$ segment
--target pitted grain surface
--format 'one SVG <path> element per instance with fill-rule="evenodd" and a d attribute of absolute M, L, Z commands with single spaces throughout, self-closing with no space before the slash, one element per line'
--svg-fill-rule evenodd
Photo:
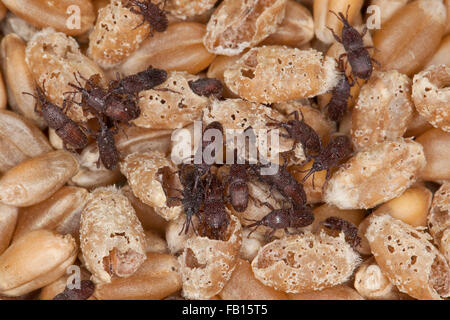
<path fill-rule="evenodd" d="M 380 143 L 368 149 L 359 152 L 344 164 L 332 177 L 329 181 L 324 193 L 324 199 L 327 203 L 335 205 L 342 209 L 363 209 L 372 208 L 380 204 L 398 196 L 416 181 L 421 170 L 425 167 L 426 162 L 422 145 L 411 140 L 400 139 L 395 141 Z"/>
<path fill-rule="evenodd" d="M 309 232 L 300 235 L 292 236 L 277 240 L 272 242 L 261 248 L 257 256 L 252 263 L 252 268 L 256 278 L 266 285 L 288 293 L 296 293 L 308 291 L 315 291 L 343 283 L 348 280 L 354 270 L 360 262 L 360 257 L 345 240 L 345 236 L 341 233 L 339 237 L 333 237 L 328 235 L 323 232 L 319 234 L 313 234 Z"/>
<path fill-rule="evenodd" d="M 230 90 L 244 99 L 255 102 L 264 103 L 272 103 L 317 96 L 330 90 L 337 84 L 338 74 L 335 61 L 328 57 L 323 58 L 323 54 L 313 49 L 302 50 L 279 46 L 264 46 L 257 48 L 253 48 L 245 54 L 233 65 L 228 68 L 224 74 L 225 81 Z"/>

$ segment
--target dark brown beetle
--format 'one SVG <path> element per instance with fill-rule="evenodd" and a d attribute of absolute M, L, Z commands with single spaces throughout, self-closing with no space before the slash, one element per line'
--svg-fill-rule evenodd
<path fill-rule="evenodd" d="M 120 122 L 129 124 L 129 121 L 136 119 L 140 114 L 140 109 L 137 105 L 135 100 L 126 95 L 125 96 L 116 94 L 110 91 L 103 89 L 99 84 L 100 79 L 99 75 L 93 75 L 90 79 L 86 79 L 79 75 L 86 83 L 85 87 L 82 86 L 78 79 L 76 74 L 74 75 L 78 85 L 70 83 L 68 84 L 82 94 L 82 100 L 79 104 L 85 109 L 97 116 L 101 116 L 105 115 L 115 122 Z M 71 94 L 76 92 L 67 92 Z"/>
<path fill-rule="evenodd" d="M 333 121 L 340 121 L 347 112 L 347 107 L 348 101 L 351 97 L 351 88 L 354 84 L 353 80 L 350 82 L 349 78 L 345 75 L 345 69 L 343 59 L 340 59 L 338 63 L 338 68 L 341 72 L 341 76 L 337 84 L 333 89 L 331 94 L 331 98 L 329 102 L 325 107 L 326 112 L 329 119 Z"/>
<path fill-rule="evenodd" d="M 207 150 L 208 146 L 214 143 L 216 137 L 212 137 L 211 141 L 206 141 L 204 135 L 209 130 L 217 130 L 223 135 L 223 127 L 220 122 L 214 121 L 207 125 L 203 131 L 201 148 L 198 148 L 194 157 L 194 167 L 197 172 L 197 177 L 199 178 L 203 176 L 208 172 L 209 172 L 210 168 L 213 163 L 209 163 L 205 162 L 204 155 L 205 150 Z M 208 160 L 215 160 L 215 148 L 211 153 L 211 157 L 214 158 Z"/>
<path fill-rule="evenodd" d="M 114 134 L 117 133 L 117 128 L 110 128 L 106 122 L 107 121 L 99 117 L 98 119 L 100 126 L 99 131 L 95 134 L 96 136 L 97 144 L 99 152 L 99 159 L 97 162 L 97 167 L 99 167 L 101 161 L 106 169 L 113 170 L 117 168 L 119 161 L 119 152 L 116 147 L 115 143 Z"/>
<path fill-rule="evenodd" d="M 326 177 L 325 181 L 328 181 L 330 177 L 332 168 L 338 166 L 340 161 L 344 160 L 346 158 L 351 154 L 352 150 L 352 146 L 351 141 L 349 137 L 344 135 L 339 135 L 332 138 L 328 145 L 322 149 L 318 155 L 314 157 L 314 162 L 311 168 L 303 179 L 303 182 L 307 180 L 309 176 L 313 174 L 318 171 L 327 170 Z M 313 177 L 313 189 L 314 187 L 314 175 Z"/>
<path fill-rule="evenodd" d="M 225 208 L 224 191 L 223 185 L 215 175 L 209 174 L 207 180 L 203 211 L 200 216 L 199 231 L 199 235 L 207 237 L 211 239 L 220 240 L 225 240 L 227 229 L 230 223 L 230 218 Z"/>
<path fill-rule="evenodd" d="M 295 180 L 284 166 L 278 166 L 278 170 L 276 174 L 272 175 L 262 175 L 261 169 L 266 166 L 259 164 L 250 164 L 249 167 L 252 172 L 263 182 L 267 184 L 272 188 L 277 189 L 284 197 L 293 202 L 295 208 L 303 208 L 307 201 L 306 194 L 303 188 L 303 185 Z"/>
<path fill-rule="evenodd" d="M 79 125 L 69 118 L 64 112 L 68 108 L 69 100 L 64 100 L 63 104 L 63 108 L 61 108 L 55 104 L 51 103 L 48 99 L 45 92 L 45 81 L 42 89 L 37 85 L 36 90 L 37 96 L 23 91 L 23 94 L 27 94 L 33 96 L 37 101 L 35 111 L 42 116 L 50 128 L 54 129 L 56 134 L 63 140 L 64 149 L 71 150 L 77 150 L 82 149 L 88 145 L 88 138 Z M 38 104 L 40 105 L 40 109 L 38 109 Z"/>
<path fill-rule="evenodd" d="M 143 16 L 143 22 L 135 27 L 138 28 L 146 22 L 150 23 L 151 29 L 151 35 L 153 30 L 157 32 L 164 32 L 168 27 L 169 22 L 166 14 L 164 9 L 159 8 L 159 6 L 153 3 L 149 0 L 128 0 L 126 7 L 132 12 Z M 134 8 L 137 7 L 137 9 Z"/>
<path fill-rule="evenodd" d="M 53 300 L 86 300 L 90 298 L 94 292 L 95 290 L 95 285 L 92 281 L 88 280 L 81 280 L 80 283 L 80 289 L 70 289 L 66 287 L 64 291 L 54 297 Z"/>
<path fill-rule="evenodd" d="M 140 72 L 123 78 L 111 81 L 109 85 L 109 90 L 117 94 L 122 94 L 133 95 L 137 94 L 142 91 L 150 90 L 166 81 L 168 76 L 166 71 L 161 69 L 154 68 L 150 66 L 145 70 Z"/>
<path fill-rule="evenodd" d="M 358 78 L 365 80 L 369 79 L 372 73 L 373 68 L 372 61 L 375 61 L 371 57 L 367 49 L 373 48 L 369 46 L 364 46 L 363 38 L 367 31 L 367 27 L 365 27 L 361 35 L 354 27 L 353 29 L 348 20 L 348 12 L 350 5 L 347 8 L 346 16 L 345 17 L 341 11 L 337 15 L 335 12 L 331 11 L 343 24 L 341 38 L 330 28 L 329 28 L 337 42 L 341 43 L 344 47 L 346 52 L 340 55 L 339 59 L 346 56 L 352 68 L 352 74 Z"/>
<path fill-rule="evenodd" d="M 249 191 L 247 183 L 248 181 L 247 166 L 242 164 L 231 164 L 229 174 L 227 178 L 228 186 L 228 194 L 230 202 L 234 209 L 238 212 L 242 212 L 247 209 L 249 196 Z"/>
<path fill-rule="evenodd" d="M 169 202 L 175 201 L 179 201 L 182 203 L 186 217 L 185 223 L 180 231 L 180 235 L 184 230 L 186 235 L 192 222 L 192 217 L 197 214 L 200 210 L 202 206 L 204 197 L 205 187 L 202 177 L 204 173 L 195 168 L 195 166 L 191 164 L 183 164 L 178 172 L 182 186 L 183 186 L 183 190 L 178 190 L 182 195 L 182 197 L 169 197 L 168 200 L 169 200 L 168 205 L 173 205 Z"/>
<path fill-rule="evenodd" d="M 265 124 L 269 126 L 274 126 L 284 128 L 288 133 L 287 135 L 283 134 L 279 135 L 286 138 L 294 139 L 294 144 L 292 150 L 294 150 L 297 143 L 301 143 L 308 158 L 311 153 L 314 154 L 319 152 L 321 148 L 321 142 L 320 138 L 314 129 L 310 126 L 304 122 L 304 117 L 300 110 L 302 117 L 302 121 L 299 120 L 299 116 L 297 111 L 295 111 L 289 115 L 294 115 L 295 119 L 285 122 L 281 122 L 274 119 L 268 118 L 275 122 Z"/>
<path fill-rule="evenodd" d="M 255 228 L 248 234 L 248 238 L 259 226 L 265 226 L 271 228 L 272 230 L 268 235 L 269 240 L 275 232 L 279 229 L 284 229 L 286 233 L 289 233 L 287 228 L 301 228 L 310 225 L 314 222 L 314 215 L 312 211 L 309 207 L 296 208 L 292 207 L 287 209 L 274 209 L 273 206 L 268 203 L 263 203 L 272 210 L 272 211 L 259 221 L 255 221 L 254 223 L 247 226 L 249 228 Z"/>
<path fill-rule="evenodd" d="M 203 78 L 193 81 L 192 80 L 188 82 L 188 83 L 193 92 L 198 95 L 203 96 L 213 96 L 219 99 L 222 97 L 223 89 L 222 83 L 218 80 L 214 78 Z"/>
<path fill-rule="evenodd" d="M 321 222 L 322 225 L 332 230 L 338 230 L 343 232 L 350 241 L 351 244 L 353 248 L 357 248 L 360 244 L 361 243 L 361 239 L 358 235 L 358 227 L 357 227 L 352 223 L 348 221 L 338 217 L 328 217 L 325 221 Z"/>

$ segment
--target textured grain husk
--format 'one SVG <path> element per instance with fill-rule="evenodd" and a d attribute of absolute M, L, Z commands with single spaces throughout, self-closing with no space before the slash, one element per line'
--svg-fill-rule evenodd
<path fill-rule="evenodd" d="M 408 124 L 413 115 L 414 107 L 411 98 L 411 80 L 406 76 L 393 70 L 386 72 L 375 72 L 367 83 L 363 85 L 359 94 L 358 99 L 352 114 L 352 140 L 355 147 L 359 150 L 363 149 L 387 140 L 394 140 L 403 136 L 407 129 Z"/>
<path fill-rule="evenodd" d="M 288 293 L 296 293 L 310 291 L 315 291 L 334 286 L 343 283 L 348 280 L 357 266 L 360 262 L 359 256 L 346 241 L 343 232 L 337 237 L 329 236 L 323 232 L 316 234 L 307 232 L 302 235 L 291 236 L 278 240 L 272 242 L 261 248 L 257 256 L 252 262 L 252 269 L 257 279 L 266 285 Z"/>
<path fill-rule="evenodd" d="M 239 152 L 243 152 L 243 146 L 239 146 L 237 140 L 235 142 L 234 136 L 240 136 L 246 134 L 245 130 L 251 126 L 255 135 L 258 146 L 267 146 L 267 150 L 272 146 L 271 150 L 274 153 L 270 155 L 274 159 L 277 153 L 292 150 L 293 140 L 279 137 L 279 146 L 273 145 L 267 141 L 270 137 L 271 133 L 267 131 L 266 123 L 270 121 L 268 117 L 278 120 L 284 121 L 285 117 L 276 110 L 268 107 L 264 105 L 240 99 L 228 99 L 223 101 L 217 100 L 213 100 L 208 108 L 203 110 L 203 119 L 204 123 L 208 124 L 214 121 L 219 121 L 223 126 L 225 135 L 224 140 L 227 150 L 233 150 L 238 146 Z M 262 148 L 259 148 L 261 153 L 263 153 Z M 269 159 L 269 155 L 263 154 Z"/>
<path fill-rule="evenodd" d="M 450 133 L 450 66 L 442 65 L 434 65 L 415 75 L 413 80 L 412 97 L 417 110 L 433 127 L 437 128 Z"/>
<path fill-rule="evenodd" d="M 278 26 L 284 19 L 287 0 L 259 0 L 241 1 L 225 0 L 220 4 L 211 17 L 207 25 L 207 31 L 203 41 L 208 51 L 218 54 L 232 56 L 240 53 L 247 48 L 254 46 L 276 31 Z"/>
<path fill-rule="evenodd" d="M 103 263 L 103 259 L 110 256 L 110 252 L 115 248 L 119 253 L 126 254 L 130 253 L 135 256 L 134 260 L 129 263 L 129 272 L 124 277 L 129 276 L 134 273 L 145 260 L 145 249 L 146 243 L 144 231 L 128 199 L 118 190 L 113 187 L 102 187 L 96 189 L 91 193 L 84 209 L 81 215 L 80 230 L 80 239 L 81 249 L 86 266 L 93 276 L 92 280 L 97 283 L 109 283 L 111 280 L 111 276 L 105 269 Z"/>
<path fill-rule="evenodd" d="M 75 91 L 68 83 L 72 83 L 76 84 L 74 73 L 80 73 L 83 77 L 88 78 L 95 74 L 99 74 L 102 79 L 104 78 L 102 70 L 98 67 L 96 63 L 83 54 L 80 49 L 79 45 L 75 39 L 67 36 L 65 33 L 57 32 L 50 27 L 36 33 L 27 44 L 26 53 L 26 61 L 36 83 L 41 86 L 45 80 L 46 92 L 50 101 L 60 106 L 65 98 L 64 93 Z M 85 115 L 80 106 L 75 104 L 66 112 L 73 121 L 87 121 L 88 115 Z M 74 101 L 80 101 L 80 94 L 75 94 Z M 85 82 L 80 79 L 82 84 Z"/>
<path fill-rule="evenodd" d="M 140 45 L 150 34 L 150 25 L 147 23 L 143 23 L 143 17 L 130 11 L 121 0 L 112 0 L 107 6 L 99 10 L 96 23 L 93 29 L 89 35 L 89 45 L 87 53 L 98 65 L 105 69 L 111 68 L 116 66 L 138 49 Z"/>
<path fill-rule="evenodd" d="M 196 16 L 201 15 L 209 11 L 215 4 L 218 0 L 170 0 L 165 7 L 165 10 L 169 12 L 173 16 L 179 19 L 185 20 L 185 19 Z"/>
<path fill-rule="evenodd" d="M 443 183 L 441 187 L 436 191 L 431 207 L 428 217 L 428 225 L 430 232 L 433 237 L 434 241 L 441 251 L 446 257 L 450 263 L 450 192 L 450 182 L 448 181 Z"/>
<path fill-rule="evenodd" d="M 233 65 L 228 68 L 224 74 L 225 82 L 232 92 L 244 99 L 255 102 L 264 103 L 272 103 L 317 96 L 330 90 L 337 84 L 338 74 L 335 61 L 328 57 L 323 58 L 323 54 L 313 49 L 303 50 L 281 46 L 264 46 L 256 48 L 252 48 Z"/>
<path fill-rule="evenodd" d="M 241 244 L 241 226 L 237 217 L 231 216 L 231 220 L 227 230 L 227 241 L 213 240 L 206 237 L 194 236 L 187 240 L 182 254 L 178 257 L 183 285 L 182 293 L 185 298 L 190 299 L 208 299 L 219 293 L 230 278 L 233 271 L 235 269 Z M 197 260 L 197 265 L 190 265 L 189 260 Z"/>
<path fill-rule="evenodd" d="M 399 300 L 399 293 L 396 288 L 382 272 L 380 268 L 376 263 L 375 259 L 372 257 L 363 262 L 355 273 L 354 287 L 361 296 L 370 300 Z"/>
<path fill-rule="evenodd" d="M 176 169 L 172 163 L 161 153 L 157 151 L 151 151 L 146 153 L 134 153 L 126 157 L 126 158 L 121 164 L 121 172 L 127 177 L 129 185 L 134 195 L 144 203 L 154 208 L 159 215 L 168 221 L 176 219 L 180 215 L 182 208 L 180 205 L 172 207 L 167 206 L 167 196 L 164 190 L 161 182 L 158 178 L 158 170 L 166 166 L 171 168 L 174 173 Z"/>
<path fill-rule="evenodd" d="M 139 106 L 141 109 L 141 113 L 139 117 L 132 122 L 137 126 L 150 129 L 174 129 L 181 128 L 201 118 L 202 109 L 208 106 L 211 102 L 209 98 L 195 94 L 190 87 L 188 81 L 194 81 L 200 78 L 200 77 L 183 72 L 174 72 L 170 73 L 168 79 L 155 90 L 148 90 L 140 93 Z M 159 91 L 162 89 L 168 89 L 171 91 Z"/>
<path fill-rule="evenodd" d="M 365 234 L 369 242 L 371 250 L 375 258 L 377 263 L 392 283 L 396 285 L 399 290 L 417 299 L 441 299 L 440 297 L 448 297 L 450 294 L 450 267 L 442 254 L 430 243 L 431 237 L 429 234 L 414 228 L 394 218 L 387 214 L 380 214 L 372 217 Z"/>
<path fill-rule="evenodd" d="M 165 234 L 166 226 L 169 224 L 166 220 L 156 213 L 154 209 L 150 206 L 145 204 L 134 195 L 129 185 L 125 185 L 125 186 L 121 188 L 122 193 L 128 198 L 136 213 L 145 231 L 146 230 L 151 230 L 162 236 Z"/>
<path fill-rule="evenodd" d="M 359 152 L 346 162 L 332 177 L 329 181 L 324 193 L 324 201 L 341 209 L 365 209 L 374 207 L 398 196 L 414 183 L 419 176 L 420 171 L 426 166 L 426 160 L 422 145 L 409 139 L 404 139 L 400 138 L 395 141 L 388 141 L 377 144 L 369 148 Z"/>

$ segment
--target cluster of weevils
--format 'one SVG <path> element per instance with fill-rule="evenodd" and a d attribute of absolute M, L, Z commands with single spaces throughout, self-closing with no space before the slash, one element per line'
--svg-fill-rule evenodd
<path fill-rule="evenodd" d="M 287 168 L 287 161 L 281 166 L 276 166 L 278 170 L 273 174 L 265 175 L 262 169 L 272 167 L 273 164 L 252 163 L 248 161 L 237 161 L 229 166 L 229 173 L 222 182 L 213 172 L 212 165 L 205 163 L 201 155 L 197 159 L 202 159 L 201 163 L 180 164 L 178 174 L 183 188 L 176 197 L 168 197 L 168 207 L 182 204 L 186 218 L 184 225 L 180 232 L 188 232 L 189 226 L 193 224 L 193 215 L 198 218 L 197 227 L 193 226 L 196 233 L 211 239 L 224 240 L 227 236 L 227 229 L 230 223 L 230 217 L 226 209 L 227 202 L 238 212 L 242 212 L 247 209 L 250 196 L 248 185 L 251 176 L 269 186 L 271 191 L 275 189 L 284 199 L 284 207 L 276 210 L 271 204 L 254 199 L 257 204 L 266 206 L 272 210 L 263 218 L 247 226 L 253 229 L 248 236 L 260 226 L 265 226 L 273 229 L 266 237 L 271 238 L 276 230 L 283 229 L 287 232 L 289 227 L 295 229 L 305 227 L 313 223 L 314 215 L 311 208 L 307 203 L 307 198 L 302 183 L 297 181 L 289 172 Z M 335 136 L 326 147 L 322 147 L 319 136 L 303 119 L 299 121 L 297 112 L 294 119 L 283 122 L 273 120 L 265 125 L 286 129 L 286 137 L 294 140 L 293 150 L 297 143 L 301 143 L 304 149 L 308 159 L 313 159 L 314 163 L 302 182 L 315 172 L 327 169 L 327 180 L 329 177 L 330 171 L 349 155 L 352 149 L 350 139 L 346 136 Z M 342 230 L 352 239 L 357 239 L 357 228 L 343 219 L 331 217 L 322 223 L 326 228 Z M 223 132 L 223 126 L 216 121 L 207 125 L 203 130 L 215 129 Z M 163 184 L 166 194 L 170 194 L 170 188 L 164 182 L 170 173 L 161 171 Z M 208 142 L 202 141 L 202 146 L 197 152 L 205 149 L 213 140 Z M 353 241 L 359 244 L 359 239 Z"/>
<path fill-rule="evenodd" d="M 107 169 L 112 170 L 117 167 L 119 159 L 119 153 L 115 145 L 114 136 L 117 132 L 120 124 L 128 124 L 140 115 L 140 109 L 137 102 L 139 92 L 151 89 L 167 80 L 167 73 L 163 70 L 150 67 L 142 72 L 111 81 L 106 88 L 102 86 L 100 76 L 96 74 L 87 79 L 80 74 L 74 74 L 77 84 L 69 83 L 76 91 L 66 93 L 72 95 L 72 98 L 66 97 L 63 102 L 62 108 L 50 101 L 46 95 L 44 82 L 42 88 L 38 86 L 34 96 L 38 102 L 35 109 L 37 113 L 41 114 L 48 125 L 62 139 L 65 150 L 81 150 L 87 146 L 89 134 L 96 138 L 99 151 L 99 159 Z M 74 103 L 81 106 L 82 110 L 94 116 L 98 121 L 98 130 L 94 131 L 72 120 L 66 113 Z M 76 93 L 81 93 L 81 101 L 77 102 L 73 98 Z M 79 78 L 85 80 L 85 86 L 81 85 Z"/>
<path fill-rule="evenodd" d="M 374 47 L 364 46 L 363 38 L 367 30 L 366 26 L 360 35 L 356 29 L 352 27 L 348 21 L 348 10 L 350 6 L 348 6 L 346 16 L 340 12 L 337 14 L 330 10 L 343 24 L 342 32 L 340 37 L 331 29 L 329 28 L 337 42 L 341 43 L 346 52 L 340 55 L 338 61 L 338 68 L 341 73 L 341 77 L 337 84 L 332 91 L 332 95 L 328 104 L 326 105 L 325 110 L 330 120 L 335 121 L 341 121 L 347 111 L 347 105 L 348 101 L 351 96 L 351 87 L 357 83 L 353 78 L 358 78 L 364 80 L 368 80 L 371 76 L 373 68 L 372 61 L 378 64 L 369 54 L 368 49 Z M 345 67 L 344 58 L 345 56 L 352 69 L 351 79 L 345 75 Z"/>
<path fill-rule="evenodd" d="M 167 73 L 163 70 L 150 67 L 146 70 L 111 82 L 107 88 L 101 87 L 101 80 L 99 75 L 94 75 L 87 79 L 80 74 L 74 74 L 77 84 L 69 83 L 76 91 L 71 93 L 81 93 L 82 99 L 80 103 L 66 97 L 63 102 L 62 108 L 50 102 L 45 93 L 45 81 L 41 87 L 36 88 L 36 95 L 28 93 L 36 98 L 40 106 L 35 108 L 36 112 L 42 115 L 48 126 L 62 139 L 64 148 L 68 150 L 80 150 L 88 145 L 88 135 L 94 136 L 97 141 L 99 152 L 98 166 L 101 161 L 108 170 L 116 169 L 119 159 L 119 153 L 115 145 L 114 136 L 118 131 L 120 123 L 129 125 L 130 121 L 140 116 L 140 109 L 137 104 L 138 92 L 151 89 L 167 80 Z M 165 10 L 149 1 L 126 0 L 125 5 L 131 12 L 142 16 L 143 20 L 136 28 L 146 23 L 150 25 L 150 36 L 152 31 L 163 32 L 168 28 L 168 19 Z M 74 103 L 80 105 L 83 111 L 92 114 L 98 121 L 99 130 L 93 131 L 75 122 L 65 114 Z M 86 85 L 82 86 L 78 78 L 84 79 Z"/>
<path fill-rule="evenodd" d="M 141 111 L 138 105 L 138 98 L 140 92 L 152 89 L 162 91 L 171 91 L 163 88 L 155 89 L 155 87 L 165 82 L 168 76 L 166 71 L 149 66 L 146 70 L 138 73 L 121 78 L 118 76 L 116 80 L 112 80 L 106 88 L 102 87 L 100 75 L 96 74 L 87 79 L 80 74 L 74 74 L 76 84 L 70 83 L 68 84 L 76 90 L 65 94 L 71 94 L 72 98 L 64 98 L 62 108 L 50 101 L 46 95 L 44 82 L 42 88 L 38 86 L 36 90 L 36 95 L 25 93 L 34 96 L 38 102 L 35 109 L 44 119 L 49 127 L 62 139 L 64 148 L 71 151 L 84 149 L 87 145 L 89 135 L 95 137 L 99 152 L 98 165 L 101 161 L 106 169 L 112 170 L 117 167 L 119 160 L 119 153 L 115 145 L 114 136 L 122 124 L 129 125 L 131 121 L 139 117 Z M 223 89 L 220 83 L 217 79 L 204 78 L 189 82 L 190 87 L 197 95 L 215 95 Z M 79 105 L 83 111 L 94 116 L 98 121 L 98 130 L 94 131 L 74 121 L 67 116 L 67 112 L 73 104 Z M 74 101 L 73 95 L 79 93 L 82 101 Z M 79 78 L 85 81 L 84 87 L 80 82 Z"/>
<path fill-rule="evenodd" d="M 289 204 L 288 208 L 274 209 L 268 202 L 262 203 L 270 208 L 271 212 L 261 219 L 250 224 L 248 228 L 254 228 L 251 232 L 255 231 L 257 227 L 262 225 L 273 229 L 267 236 L 271 237 L 276 230 L 283 229 L 287 232 L 289 228 L 301 228 L 312 224 L 314 220 L 314 215 L 311 209 L 307 204 L 306 194 L 301 183 L 291 176 L 285 165 L 279 166 L 276 174 L 270 175 L 261 174 L 264 164 L 231 164 L 229 170 L 229 174 L 226 180 L 227 186 L 226 198 L 224 187 L 217 177 L 211 173 L 209 164 L 183 164 L 180 169 L 180 180 L 183 186 L 180 197 L 170 199 L 182 202 L 186 216 L 186 220 L 182 230 L 187 233 L 194 215 L 198 216 L 198 234 L 210 238 L 223 240 L 226 235 L 225 231 L 230 223 L 230 218 L 224 207 L 228 200 L 235 211 L 240 212 L 245 211 L 248 205 L 249 196 L 248 183 L 250 174 L 279 192 Z M 368 51 L 369 47 L 364 46 L 363 39 L 366 29 L 361 34 L 348 23 L 348 7 L 346 16 L 332 12 L 343 24 L 341 38 L 330 29 L 336 40 L 343 45 L 346 52 L 338 58 L 338 68 L 341 72 L 341 77 L 338 83 L 332 91 L 332 96 L 324 111 L 332 121 L 340 121 L 347 111 L 347 105 L 351 88 L 356 82 L 345 75 L 345 66 L 343 58 L 346 57 L 352 68 L 352 77 L 369 80 L 373 70 L 372 59 Z M 302 183 L 316 172 L 326 170 L 325 184 L 329 180 L 332 169 L 349 156 L 352 151 L 351 140 L 346 136 L 334 136 L 326 146 L 322 147 L 320 138 L 313 128 L 299 118 L 298 112 L 293 112 L 294 119 L 284 122 L 273 120 L 265 125 L 286 129 L 287 134 L 281 135 L 294 140 L 293 150 L 298 142 L 302 144 L 307 160 L 314 160 L 312 167 L 303 179 Z M 343 231 L 350 240 L 353 247 L 359 246 L 360 240 L 357 227 L 343 219 L 335 217 L 329 217 L 321 224 L 330 229 Z M 221 124 L 216 121 L 207 126 L 205 130 L 212 128 L 223 130 Z"/>

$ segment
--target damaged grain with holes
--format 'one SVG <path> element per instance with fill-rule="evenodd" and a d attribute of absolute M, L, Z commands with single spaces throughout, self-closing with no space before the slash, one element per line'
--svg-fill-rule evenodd
<path fill-rule="evenodd" d="M 418 112 L 433 126 L 447 132 L 450 132 L 450 66 L 442 65 L 434 65 L 415 75 L 413 80 L 414 82 L 412 92 L 413 93 L 412 97 Z"/>
<path fill-rule="evenodd" d="M 196 307 L 188 300 L 450 300 L 450 0 L 0 0 L 0 300 L 181 300 L 190 314 L 221 311 L 212 307 Z M 178 308 L 167 308 L 165 316 L 170 317 Z M 265 314 L 260 304 L 251 314 Z"/>
<path fill-rule="evenodd" d="M 200 120 L 203 109 L 208 106 L 211 102 L 209 98 L 195 94 L 189 86 L 189 81 L 195 81 L 200 77 L 183 72 L 171 72 L 165 82 L 156 88 L 142 92 L 138 102 L 141 109 L 141 114 L 133 123 L 139 127 L 155 129 L 176 129 L 181 128 L 191 123 L 195 120 Z"/>
<path fill-rule="evenodd" d="M 134 195 L 144 203 L 154 208 L 157 213 L 166 220 L 175 220 L 180 215 L 182 208 L 180 205 L 174 204 L 169 201 L 170 188 L 175 188 L 180 187 L 175 168 L 171 161 L 158 151 L 153 151 L 145 153 L 134 153 L 127 156 L 121 166 L 122 173 L 127 177 L 129 185 Z M 167 169 L 168 174 L 164 174 Z"/>
<path fill-rule="evenodd" d="M 286 4 L 287 0 L 254 0 L 244 1 L 224 0 L 212 15 L 207 25 L 207 32 L 204 38 L 205 47 L 212 53 L 231 56 L 239 54 L 248 48 L 255 46 L 277 30 L 278 25 L 281 24 L 285 16 Z"/>
<path fill-rule="evenodd" d="M 432 239 L 430 235 L 424 231 L 416 229 L 386 214 L 383 214 L 374 216 L 370 219 L 370 223 L 365 234 L 369 242 L 371 250 L 378 264 L 390 281 L 397 286 L 400 291 L 406 293 L 412 297 L 417 299 L 434 300 L 444 298 L 450 296 L 450 268 L 448 262 L 442 254 L 434 247 L 430 241 Z"/>
<path fill-rule="evenodd" d="M 150 30 L 150 26 L 146 23 L 142 23 L 142 17 L 126 8 L 121 0 L 116 0 L 99 10 L 97 21 L 93 30 L 89 36 L 89 47 L 87 53 L 100 67 L 107 69 L 116 66 L 136 50 L 143 41 L 149 36 Z"/>
<path fill-rule="evenodd" d="M 358 99 L 352 114 L 352 140 L 355 146 L 360 150 L 385 141 L 394 140 L 403 136 L 407 129 L 407 126 L 413 115 L 414 106 L 411 100 L 411 80 L 406 76 L 401 74 L 396 71 L 374 73 L 371 78 L 366 84 L 362 86 Z"/>
<path fill-rule="evenodd" d="M 215 240 L 204 237 L 196 236 L 189 238 L 186 242 L 183 252 L 178 258 L 182 279 L 183 287 L 182 291 L 184 296 L 189 299 L 208 299 L 219 293 L 230 278 L 238 260 L 239 247 L 241 246 L 241 226 L 238 219 L 232 215 L 231 221 L 226 231 L 225 241 Z"/>
<path fill-rule="evenodd" d="M 436 192 L 431 206 L 430 212 L 428 216 L 428 225 L 430 232 L 433 237 L 434 242 L 445 256 L 449 262 L 450 260 L 450 182 L 446 181 Z"/>
<path fill-rule="evenodd" d="M 421 170 L 425 167 L 426 161 L 423 148 L 419 143 L 406 139 L 398 139 L 400 140 L 383 142 L 359 152 L 344 164 L 333 176 L 330 180 L 324 192 L 324 198 L 327 203 L 332 204 L 342 209 L 365 209 L 372 208 L 380 204 L 397 197 L 416 181 Z"/>
<path fill-rule="evenodd" d="M 286 238 L 274 241 L 261 248 L 257 256 L 252 262 L 252 268 L 256 278 L 266 285 L 287 293 L 296 293 L 310 291 L 316 291 L 346 282 L 352 274 L 354 270 L 360 262 L 360 257 L 345 240 L 343 234 L 337 237 L 330 236 L 322 232 L 319 234 L 313 234 L 308 232 L 302 235 L 286 237 Z"/>
<path fill-rule="evenodd" d="M 80 245 L 83 257 L 87 268 L 92 274 L 92 280 L 97 283 L 110 283 L 112 276 L 123 277 L 128 277 L 134 274 L 146 259 L 145 251 L 146 243 L 144 231 L 128 199 L 118 190 L 113 187 L 108 187 L 104 188 L 98 188 L 91 192 L 85 207 L 82 212 L 80 226 Z"/>
<path fill-rule="evenodd" d="M 328 57 L 323 57 L 322 53 L 313 49 L 307 50 L 302 50 L 280 46 L 265 46 L 257 48 L 252 48 L 233 65 L 228 68 L 224 74 L 225 82 L 232 92 L 247 100 L 262 103 L 272 103 L 304 98 L 308 98 L 322 94 L 330 90 L 336 85 L 338 78 L 334 60 Z"/>
<path fill-rule="evenodd" d="M 81 74 L 85 79 L 95 74 L 104 75 L 101 69 L 97 64 L 82 53 L 79 45 L 75 39 L 50 28 L 46 28 L 39 32 L 37 32 L 27 44 L 25 55 L 27 64 L 32 74 L 34 81 L 45 90 L 51 102 L 61 105 L 65 97 L 64 93 L 74 91 L 68 83 L 76 83 L 75 74 Z M 68 112 L 68 116 L 76 121 L 86 121 L 87 117 L 80 106 L 74 104 Z"/>

